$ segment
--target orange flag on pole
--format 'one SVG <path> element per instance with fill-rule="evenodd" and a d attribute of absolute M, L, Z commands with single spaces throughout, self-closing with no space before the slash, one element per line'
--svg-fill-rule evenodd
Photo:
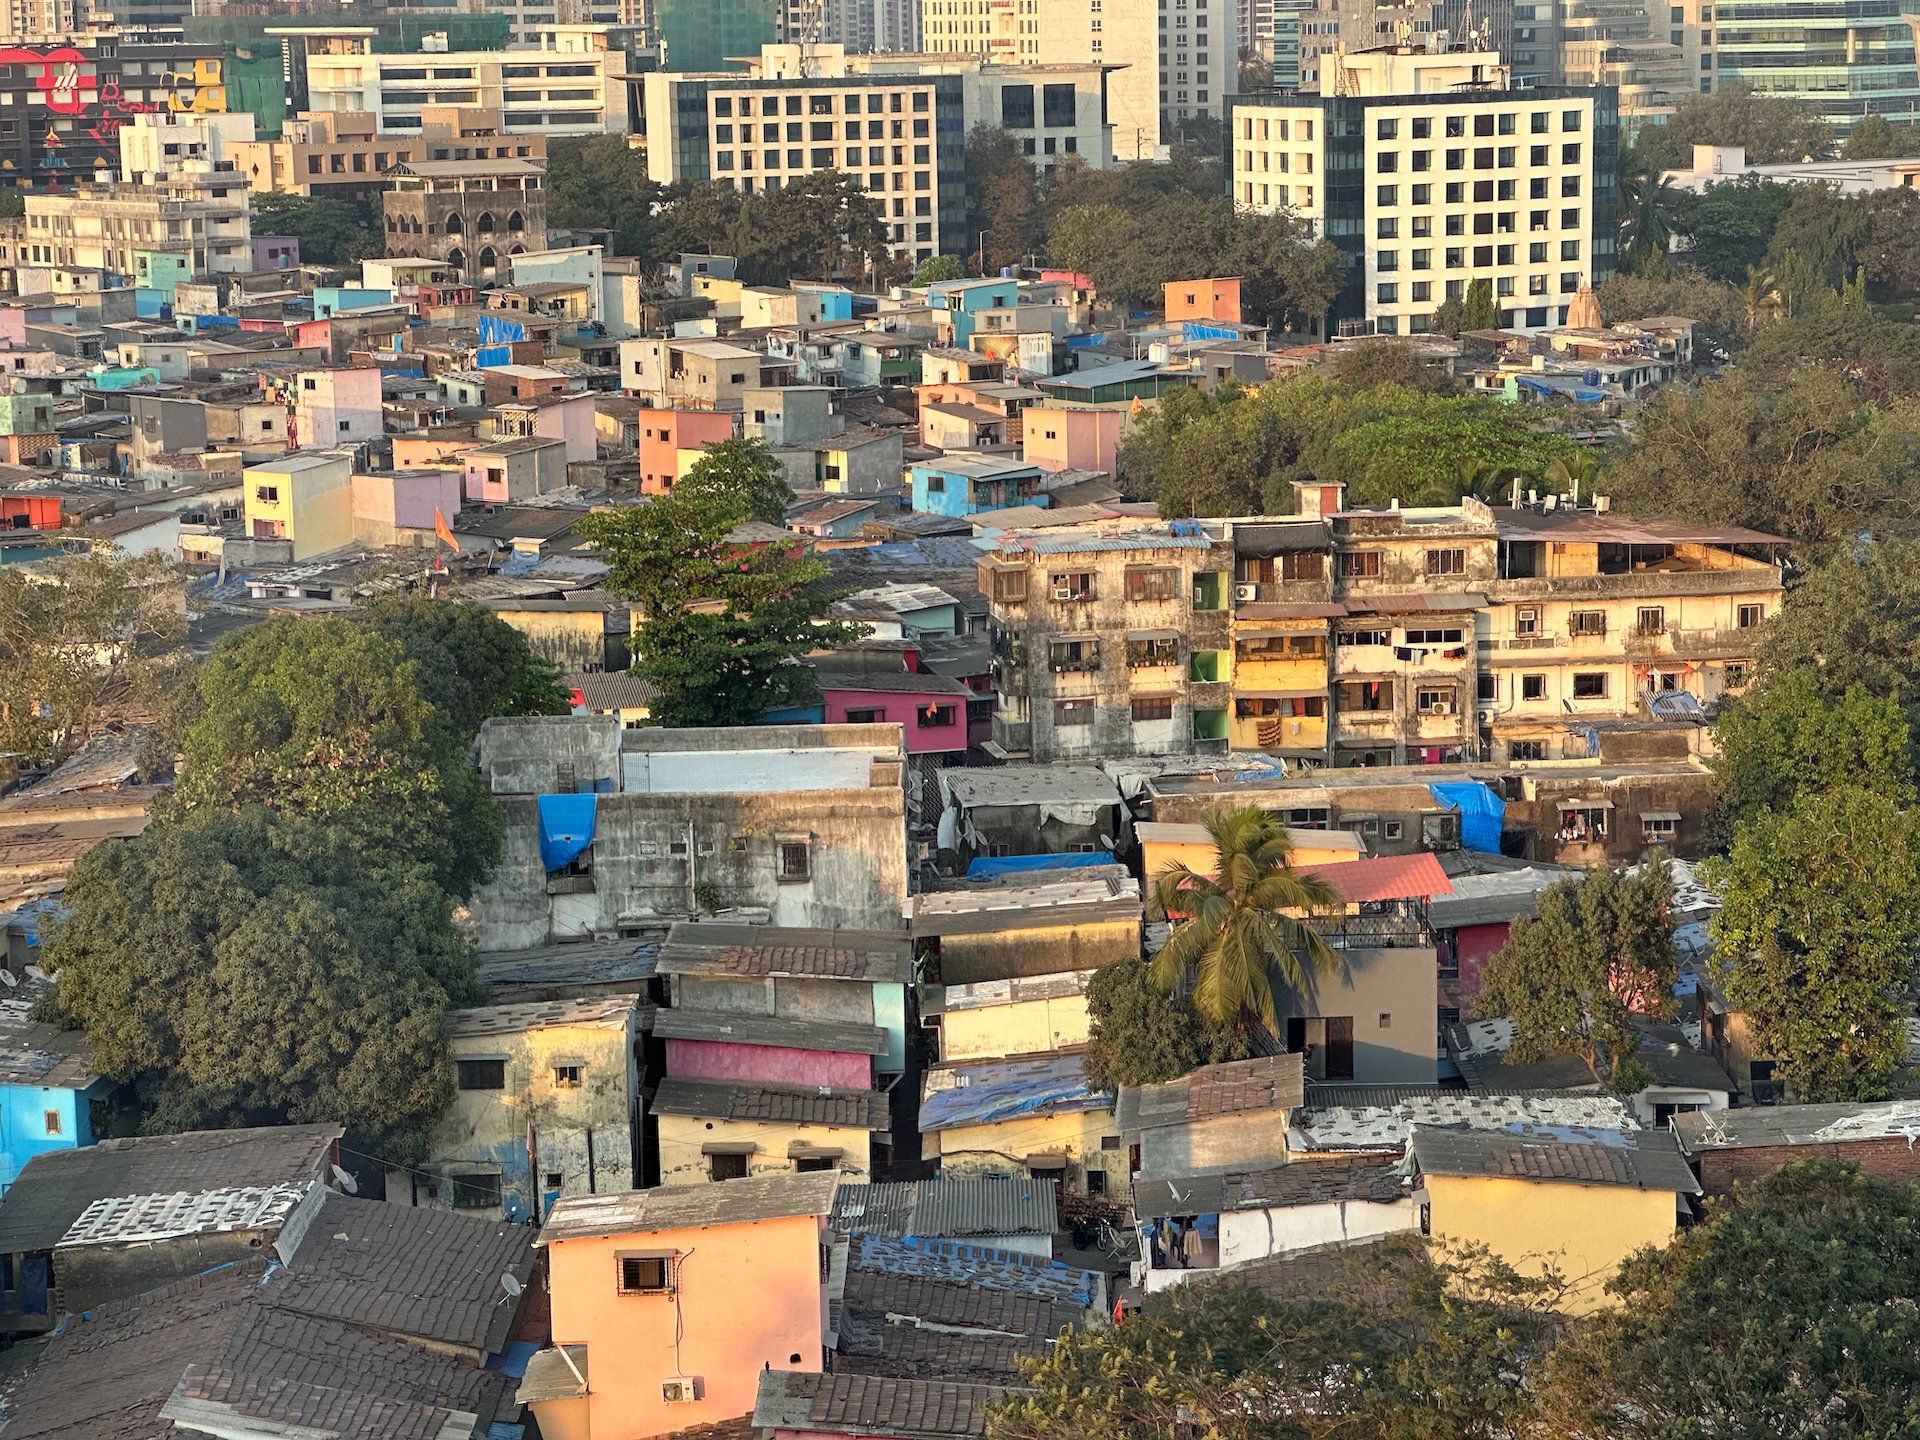
<path fill-rule="evenodd" d="M 441 510 L 436 506 L 434 530 L 437 538 L 451 548 L 457 551 L 459 546 Z"/>

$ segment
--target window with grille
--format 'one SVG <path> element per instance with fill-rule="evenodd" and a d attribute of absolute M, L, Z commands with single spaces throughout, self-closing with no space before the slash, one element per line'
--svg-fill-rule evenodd
<path fill-rule="evenodd" d="M 810 879 L 810 847 L 803 843 L 781 843 L 780 848 L 780 880 L 784 882 L 800 882 Z"/>
<path fill-rule="evenodd" d="M 618 1294 L 633 1295 L 667 1293 L 673 1288 L 674 1270 L 674 1257 L 669 1255 L 618 1256 Z"/>

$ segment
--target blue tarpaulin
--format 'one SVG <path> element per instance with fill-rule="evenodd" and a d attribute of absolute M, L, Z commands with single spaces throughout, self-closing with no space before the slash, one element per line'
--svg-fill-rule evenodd
<path fill-rule="evenodd" d="M 1081 868 L 1115 864 L 1115 857 L 1111 852 L 1096 851 L 1078 853 L 976 858 L 969 866 L 967 876 L 969 880 L 988 879 L 1013 874 L 1059 869 Z"/>
<path fill-rule="evenodd" d="M 483 315 L 478 318 L 478 338 L 481 345 L 492 345 L 514 342 L 524 342 L 527 338 L 525 326 L 521 322 L 491 315 Z"/>
<path fill-rule="evenodd" d="M 537 807 L 540 824 L 540 850 L 545 869 L 550 872 L 562 870 L 580 855 L 592 842 L 596 816 L 597 797 L 593 793 L 538 795 Z"/>
<path fill-rule="evenodd" d="M 494 366 L 510 364 L 511 360 L 511 348 L 505 345 L 479 346 L 475 353 L 475 363 L 478 368 L 490 368 Z"/>
<path fill-rule="evenodd" d="M 1438 803 L 1461 812 L 1461 844 L 1468 850 L 1499 855 L 1505 803 L 1485 784 L 1478 782 L 1461 783 L 1430 784 L 1429 788 Z"/>

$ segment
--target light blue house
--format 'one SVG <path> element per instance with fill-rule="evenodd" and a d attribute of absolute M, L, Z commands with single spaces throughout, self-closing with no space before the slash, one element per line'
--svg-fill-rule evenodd
<path fill-rule="evenodd" d="M 389 304 L 394 301 L 391 290 L 356 287 L 316 287 L 314 294 L 314 319 L 323 320 L 345 311 Z"/>
<path fill-rule="evenodd" d="M 983 311 L 1014 308 L 1018 298 L 1020 282 L 1010 277 L 938 282 L 927 289 L 928 308 L 949 313 L 952 332 L 951 344 L 957 348 L 968 349 L 977 324 L 977 316 Z"/>
<path fill-rule="evenodd" d="M 790 288 L 796 292 L 810 293 L 818 297 L 821 313 L 821 323 L 831 323 L 851 321 L 854 317 L 854 294 L 849 288 L 824 283 L 794 281 Z"/>
<path fill-rule="evenodd" d="M 949 453 L 936 460 L 915 463 L 910 469 L 913 510 L 960 519 L 981 512 L 1026 505 L 1044 507 L 1050 503 L 1044 488 L 1047 473 L 1038 466 L 1008 457 Z"/>
<path fill-rule="evenodd" d="M 0 998 L 0 1192 L 10 1185 L 34 1155 L 89 1145 L 95 1142 L 94 1101 L 104 1099 L 111 1083 L 94 1072 L 91 1050 L 83 1035 L 32 1019 L 33 994 L 25 986 Z"/>

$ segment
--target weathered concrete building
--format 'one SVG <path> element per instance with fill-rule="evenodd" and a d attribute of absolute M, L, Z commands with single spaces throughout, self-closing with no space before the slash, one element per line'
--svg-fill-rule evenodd
<path fill-rule="evenodd" d="M 904 754 L 898 725 L 778 726 L 713 730 L 623 729 L 615 716 L 490 719 L 475 742 L 475 758 L 506 813 L 506 842 L 498 872 L 473 898 L 473 913 L 483 949 L 523 948 L 567 937 L 605 936 L 696 914 L 735 909 L 785 926 L 898 929 L 906 901 Z"/>
<path fill-rule="evenodd" d="M 638 1172 L 638 1012 L 631 994 L 565 1001 L 514 1003 L 455 1010 L 450 1016 L 456 1099 L 429 1142 L 429 1154 L 421 1169 L 388 1173 L 387 1196 L 396 1202 L 496 1216 L 520 1223 L 542 1219 L 561 1197 L 632 1189 Z"/>
<path fill-rule="evenodd" d="M 958 1013 L 1023 1004 L 1008 982 L 1094 971 L 1141 954 L 1142 906 L 1139 884 L 1114 865 L 1096 870 L 1052 872 L 1036 884 L 983 886 L 914 896 L 911 928 L 915 941 L 934 957 L 956 1026 L 970 1028 Z M 1081 1032 L 1085 1026 L 1084 978 L 1075 992 Z M 1023 1053 L 1019 1048 L 993 1053 Z"/>
<path fill-rule="evenodd" d="M 996 695 L 993 744 L 1001 756 L 1042 762 L 1096 756 L 1181 753 L 1227 747 L 1228 591 L 1231 550 L 1215 525 L 1197 521 L 1127 530 L 1093 527 L 1004 534 L 979 565 L 980 589 L 989 598 Z"/>

